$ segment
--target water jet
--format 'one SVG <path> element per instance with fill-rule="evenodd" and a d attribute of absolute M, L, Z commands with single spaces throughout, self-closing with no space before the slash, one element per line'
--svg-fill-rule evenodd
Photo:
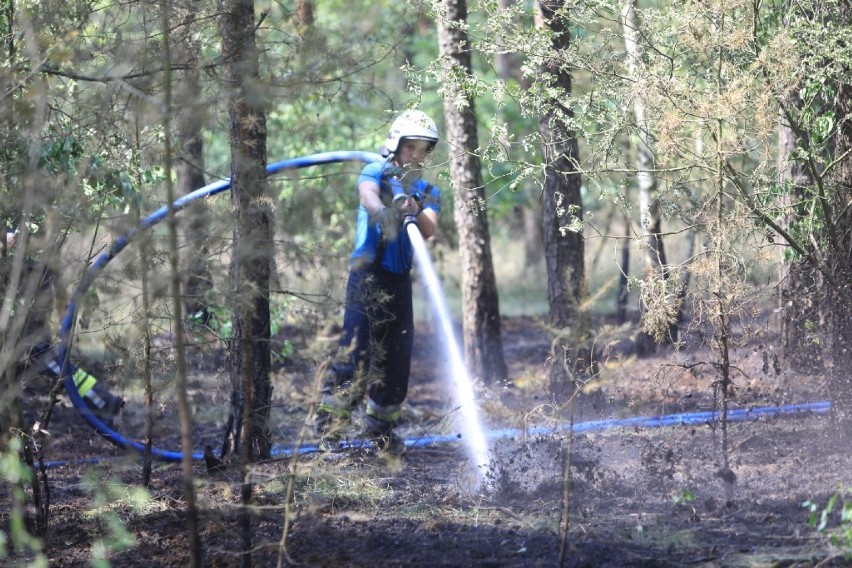
<path fill-rule="evenodd" d="M 406 219 L 404 226 L 411 241 L 423 285 L 430 299 L 435 316 L 440 325 L 440 330 L 449 361 L 450 380 L 455 403 L 459 410 L 457 419 L 462 442 L 465 446 L 474 469 L 475 479 L 474 485 L 477 490 L 489 469 L 491 460 L 488 444 L 476 401 L 472 379 L 465 365 L 457 342 L 445 296 L 424 240 L 413 219 Z"/>

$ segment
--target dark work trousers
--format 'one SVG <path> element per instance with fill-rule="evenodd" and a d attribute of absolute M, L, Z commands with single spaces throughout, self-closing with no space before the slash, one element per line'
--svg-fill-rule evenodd
<path fill-rule="evenodd" d="M 349 387 L 359 372 L 367 373 L 368 394 L 371 401 L 380 406 L 400 405 L 407 395 L 414 333 L 411 278 L 409 272 L 401 274 L 389 272 L 379 267 L 351 270 L 347 285 L 345 311 L 340 346 L 342 352 L 350 351 L 346 360 L 335 363 L 332 368 L 336 387 Z M 356 405 L 360 400 L 356 397 L 351 402 Z"/>
<path fill-rule="evenodd" d="M 57 276 L 43 262 L 28 258 L 23 260 L 18 284 L 15 311 L 21 310 L 25 315 L 25 321 L 18 337 L 27 352 L 34 346 L 50 340 L 49 324 L 54 305 L 53 284 Z M 7 292 L 16 258 L 10 257 L 0 261 L 0 283 Z"/>
<path fill-rule="evenodd" d="M 49 388 L 52 378 L 46 382 L 38 379 L 43 376 L 44 366 L 29 358 L 51 348 L 52 338 L 50 330 L 50 320 L 54 305 L 54 295 L 53 286 L 56 276 L 45 264 L 33 259 L 23 259 L 14 310 L 25 315 L 22 326 L 16 329 L 15 337 L 7 336 L 0 339 L 4 343 L 9 341 L 13 342 L 17 359 L 16 374 L 26 388 L 34 387 L 40 390 Z M 9 292 L 11 274 L 17 259 L 9 257 L 0 261 L 0 286 Z"/>

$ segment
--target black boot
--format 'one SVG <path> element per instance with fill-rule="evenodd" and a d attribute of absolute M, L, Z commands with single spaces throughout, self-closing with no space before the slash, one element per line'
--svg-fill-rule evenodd
<path fill-rule="evenodd" d="M 111 394 L 101 383 L 96 383 L 83 397 L 84 402 L 98 419 L 111 429 L 114 429 L 114 419 L 125 403 L 124 399 L 119 396 Z"/>
<path fill-rule="evenodd" d="M 391 455 L 401 455 L 405 448 L 405 441 L 394 432 L 394 423 L 388 422 L 368 414 L 364 416 L 366 428 L 364 435 L 366 439 L 373 443 L 378 450 L 385 452 Z"/>

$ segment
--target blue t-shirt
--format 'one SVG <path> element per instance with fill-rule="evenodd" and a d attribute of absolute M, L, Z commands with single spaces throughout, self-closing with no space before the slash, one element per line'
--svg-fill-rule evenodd
<path fill-rule="evenodd" d="M 380 187 L 380 197 L 385 206 L 392 206 L 392 200 L 397 195 L 405 193 L 418 197 L 422 208 L 440 212 L 440 190 L 423 179 L 419 179 L 412 183 L 410 189 L 406 192 L 399 180 L 392 176 L 393 165 L 386 162 L 375 162 L 365 166 L 360 175 L 356 187 L 363 181 L 372 181 Z M 358 208 L 355 245 L 350 260 L 351 267 L 364 267 L 375 262 L 381 239 L 381 230 L 363 206 Z M 382 268 L 395 273 L 409 272 L 413 264 L 413 250 L 408 234 L 400 227 L 396 240 L 385 240 L 381 261 Z"/>

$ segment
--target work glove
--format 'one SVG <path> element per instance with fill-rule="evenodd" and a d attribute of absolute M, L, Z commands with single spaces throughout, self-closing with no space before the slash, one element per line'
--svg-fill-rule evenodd
<path fill-rule="evenodd" d="M 396 239 L 398 235 L 400 226 L 403 218 L 403 215 L 397 207 L 392 206 L 390 207 L 385 207 L 377 211 L 374 216 L 376 224 L 379 226 L 381 233 L 384 239 L 392 241 Z"/>
<path fill-rule="evenodd" d="M 398 209 L 403 217 L 415 217 L 421 212 L 420 200 L 417 194 L 405 195 L 407 194 L 399 194 L 394 197 L 393 202 L 394 207 Z"/>

